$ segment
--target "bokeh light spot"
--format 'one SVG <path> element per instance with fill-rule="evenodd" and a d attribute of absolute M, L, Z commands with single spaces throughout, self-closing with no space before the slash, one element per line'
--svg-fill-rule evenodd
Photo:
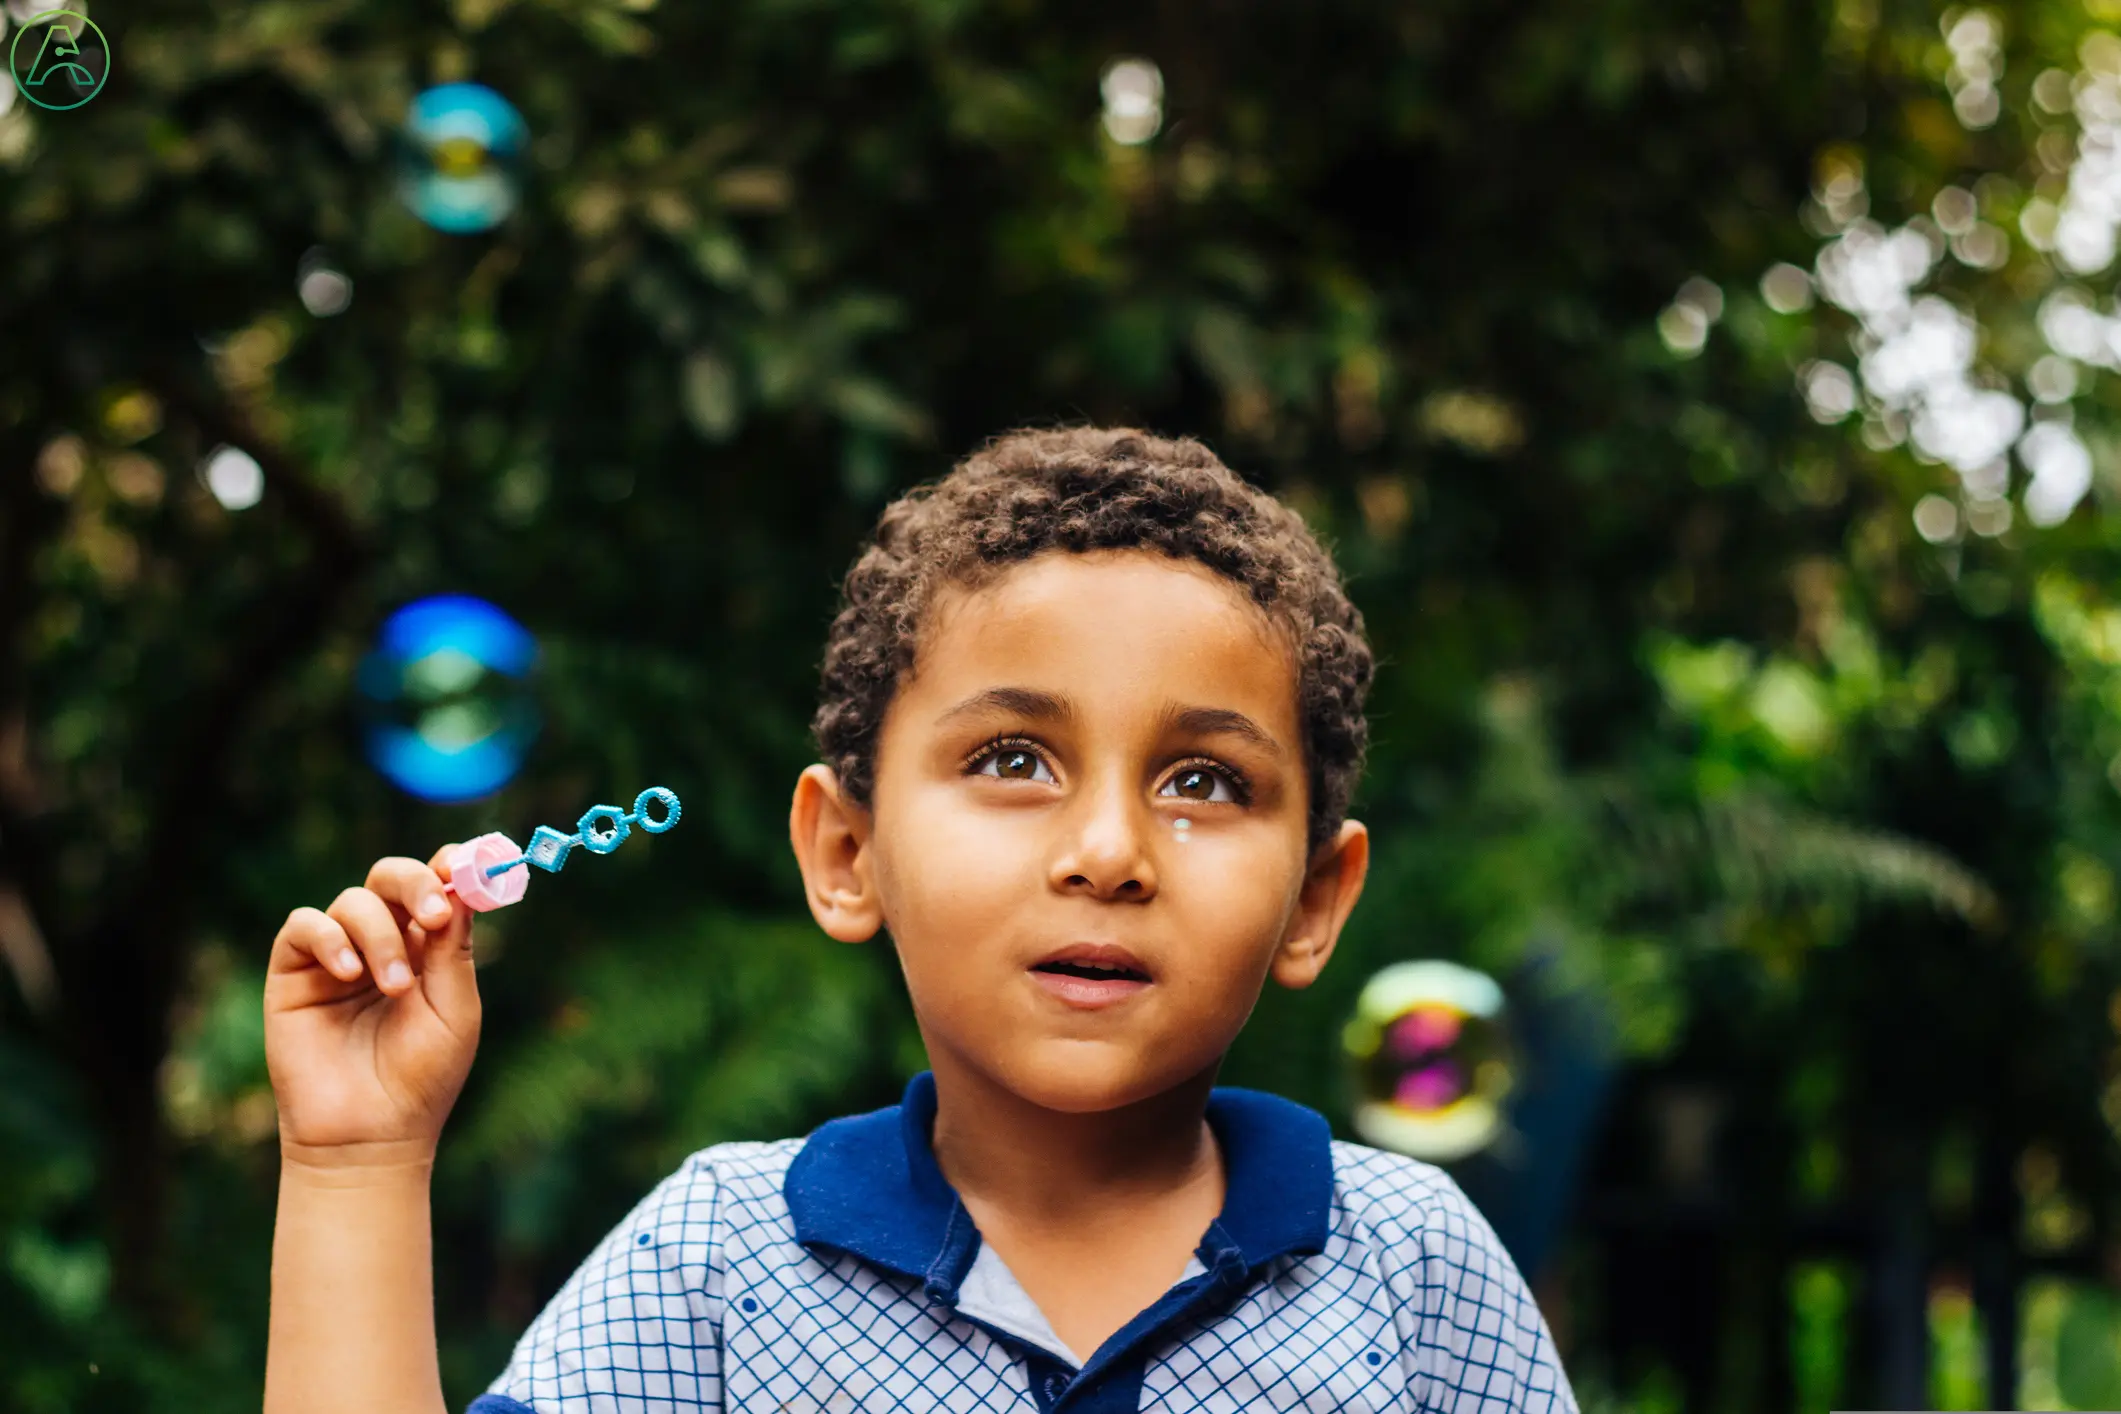
<path fill-rule="evenodd" d="M 1659 335 L 1670 351 L 1682 357 L 1694 357 L 1705 345 L 1709 330 L 1721 318 L 1724 311 L 1724 296 L 1719 286 L 1703 277 L 1693 276 L 1681 285 L 1672 302 L 1660 313 L 1657 324 Z"/>
<path fill-rule="evenodd" d="M 2057 114 L 2068 112 L 2072 105 L 2073 97 L 2070 75 L 2060 68 L 2049 68 L 2037 76 L 2032 86 L 2032 96 L 2037 106 L 2048 113 Z"/>
<path fill-rule="evenodd" d="M 1853 376 L 1846 368 L 1831 362 L 1821 361 L 1809 364 L 1800 371 L 1800 387 L 1811 416 L 1820 423 L 1831 424 L 1844 420 L 1854 411 L 1857 404 L 1857 391 Z"/>
<path fill-rule="evenodd" d="M 2009 259 L 2010 245 L 2008 235 L 1999 227 L 1986 222 L 1976 222 L 1970 229 L 1951 238 L 1949 246 L 1956 260 L 1971 268 L 1989 270 L 2001 268 Z"/>
<path fill-rule="evenodd" d="M 2070 359 L 2058 354 L 2048 354 L 2036 361 L 2028 372 L 2027 385 L 2037 401 L 2044 404 L 2057 404 L 2067 402 L 2075 395 L 2078 385 L 2077 365 Z"/>
<path fill-rule="evenodd" d="M 1939 544 L 1952 540 L 1958 534 L 1959 514 L 1956 505 L 1944 496 L 1931 494 L 1921 498 L 1913 508 L 1912 519 L 1918 534 L 1928 543 Z"/>
<path fill-rule="evenodd" d="M 1813 302 L 1812 282 L 1809 273 L 1796 265 L 1784 262 L 1773 265 L 1764 273 L 1760 283 L 1762 299 L 1774 312 L 1786 314 L 1798 312 L 1810 307 Z"/>
<path fill-rule="evenodd" d="M 1151 61 L 1141 58 L 1121 58 L 1108 65 L 1102 77 L 1103 127 L 1113 140 L 1124 145 L 1136 145 L 1147 142 L 1162 127 L 1164 84 L 1160 69 Z"/>
<path fill-rule="evenodd" d="M 1694 357 L 1705 347 L 1710 323 L 1695 306 L 1674 303 L 1661 312 L 1657 321 L 1657 330 L 1666 347 L 1672 352 L 1683 357 Z"/>
<path fill-rule="evenodd" d="M 302 258 L 297 271 L 297 291 L 303 305 L 313 316 L 328 317 L 344 312 L 350 305 L 353 292 L 353 283 L 350 277 L 333 265 L 321 249 L 312 249 Z"/>
<path fill-rule="evenodd" d="M 2009 529 L 2013 520 L 2012 505 L 2007 499 L 1970 499 L 1966 511 L 1967 525 L 1975 534 L 1986 537 L 1999 536 Z"/>
<path fill-rule="evenodd" d="M 1970 191 L 1955 185 L 1941 189 L 1931 203 L 1931 213 L 1940 229 L 1948 235 L 1962 234 L 1972 228 L 1978 216 L 1977 201 Z"/>
<path fill-rule="evenodd" d="M 265 477 L 262 468 L 253 456 L 239 448 L 223 444 L 216 447 L 201 461 L 198 471 L 200 481 L 226 510 L 243 510 L 257 504 L 262 497 Z"/>
<path fill-rule="evenodd" d="M 2018 445 L 2019 456 L 2033 476 L 2023 498 L 2027 517 L 2035 526 L 2046 527 L 2059 524 L 2066 519 L 2092 487 L 2093 465 L 2089 449 L 2072 428 L 2061 422 L 2039 422 L 2028 432 Z"/>

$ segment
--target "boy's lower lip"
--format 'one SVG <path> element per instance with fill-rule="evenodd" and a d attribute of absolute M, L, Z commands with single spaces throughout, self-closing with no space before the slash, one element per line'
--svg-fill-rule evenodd
<path fill-rule="evenodd" d="M 1068 1005 L 1080 1008 L 1093 1009 L 1116 1004 L 1151 986 L 1146 980 L 1119 977 L 1094 979 L 1069 974 L 1034 970 L 1028 974 L 1043 990 Z"/>

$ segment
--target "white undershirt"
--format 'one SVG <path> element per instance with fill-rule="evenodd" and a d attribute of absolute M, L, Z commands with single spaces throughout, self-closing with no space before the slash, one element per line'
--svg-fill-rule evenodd
<path fill-rule="evenodd" d="M 993 1248 L 982 1243 L 959 1291 L 956 1308 L 963 1313 L 1028 1342 L 1080 1369 L 1086 1362 L 1055 1335 L 1047 1318 Z M 1206 1269 L 1196 1256 L 1191 1255 L 1175 1286 L 1202 1274 Z"/>

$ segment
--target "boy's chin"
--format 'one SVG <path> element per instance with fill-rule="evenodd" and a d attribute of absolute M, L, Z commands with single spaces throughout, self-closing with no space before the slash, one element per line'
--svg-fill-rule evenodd
<path fill-rule="evenodd" d="M 1199 1065 L 1172 1064 L 1170 1057 L 1156 1063 L 1120 1048 L 1099 1043 L 1047 1043 L 1011 1065 L 999 1077 L 1004 1085 L 1025 1101 L 1056 1113 L 1091 1114 L 1118 1110 L 1158 1098 L 1197 1079 L 1203 1070 L 1214 1067 L 1213 1059 Z"/>

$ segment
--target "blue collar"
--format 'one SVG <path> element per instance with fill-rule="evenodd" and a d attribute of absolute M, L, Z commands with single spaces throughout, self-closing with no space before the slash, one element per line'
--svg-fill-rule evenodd
<path fill-rule="evenodd" d="M 908 1083 L 900 1105 L 829 1122 L 812 1134 L 785 1174 L 784 1190 L 799 1242 L 843 1251 L 923 1282 L 932 1296 L 952 1302 L 979 1249 L 978 1231 L 934 1159 L 930 1136 L 938 1102 L 932 1072 L 921 1072 Z M 1298 1104 L 1265 1093 L 1223 1086 L 1212 1091 L 1205 1113 L 1224 1157 L 1227 1186 L 1223 1212 L 1205 1235 L 1198 1254 L 1206 1267 L 1251 1270 L 1279 1256 L 1322 1252 L 1327 1237 L 1333 1180 L 1329 1127 L 1322 1116 Z"/>

